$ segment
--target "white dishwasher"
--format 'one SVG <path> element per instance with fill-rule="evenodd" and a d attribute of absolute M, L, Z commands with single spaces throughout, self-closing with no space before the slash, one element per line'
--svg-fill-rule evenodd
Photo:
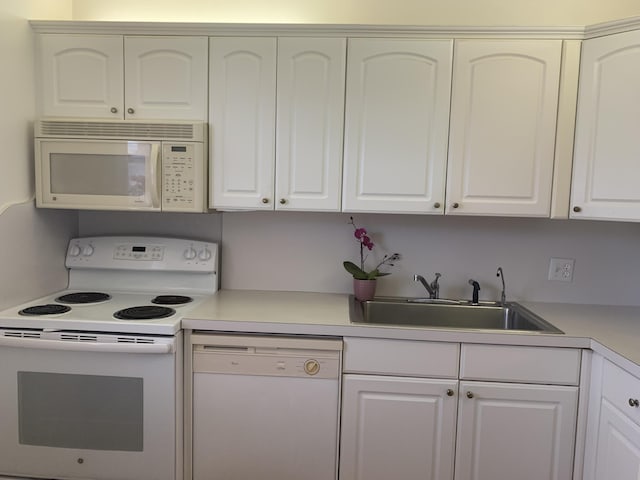
<path fill-rule="evenodd" d="M 262 479 L 295 480 L 335 480 L 337 476 L 337 454 L 342 340 L 301 337 L 195 334 L 191 338 L 193 357 L 193 480 L 239 480 Z"/>

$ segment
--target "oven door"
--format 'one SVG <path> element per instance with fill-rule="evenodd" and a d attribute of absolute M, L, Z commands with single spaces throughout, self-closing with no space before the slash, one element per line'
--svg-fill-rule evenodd
<path fill-rule="evenodd" d="M 0 474 L 32 477 L 103 480 L 174 480 L 178 479 L 179 425 L 176 406 L 181 352 L 181 337 L 144 337 L 160 343 L 142 344 L 139 336 L 103 334 L 98 335 L 58 332 L 55 339 L 0 337 Z"/>
<path fill-rule="evenodd" d="M 161 143 L 142 141 L 116 141 L 36 139 L 36 198 L 38 207 L 83 209 L 136 210 L 160 210 Z"/>

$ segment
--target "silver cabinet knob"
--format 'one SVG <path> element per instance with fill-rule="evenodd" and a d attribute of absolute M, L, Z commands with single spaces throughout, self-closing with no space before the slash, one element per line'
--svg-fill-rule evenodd
<path fill-rule="evenodd" d="M 267 198 L 262 198 L 261 202 L 264 204 L 268 204 L 269 203 L 269 199 Z"/>
<path fill-rule="evenodd" d="M 439 209 L 441 206 L 442 205 L 438 202 L 435 202 L 434 204 L 434 208 Z"/>
<path fill-rule="evenodd" d="M 285 205 L 287 202 L 287 200 L 283 198 L 282 197 L 279 201 L 279 202 L 281 205 Z"/>
<path fill-rule="evenodd" d="M 456 209 L 459 208 L 460 204 L 459 206 L 459 203 L 455 202 L 457 203 L 453 203 L 452 206 L 452 208 Z"/>
<path fill-rule="evenodd" d="M 474 396 L 473 392 L 469 391 L 466 394 L 467 398 L 471 399 L 475 397 Z"/>
<path fill-rule="evenodd" d="M 136 111 L 132 108 L 128 108 L 127 111 L 127 113 L 132 114 L 136 113 L 134 112 Z"/>
<path fill-rule="evenodd" d="M 111 107 L 110 112 L 114 114 L 118 113 L 118 109 L 115 107 Z"/>
<path fill-rule="evenodd" d="M 453 389 L 447 389 L 446 394 L 450 397 L 454 395 L 454 393 L 455 393 Z"/>
<path fill-rule="evenodd" d="M 638 408 L 640 405 L 640 401 L 637 399 L 629 398 L 628 402 L 631 407 Z"/>

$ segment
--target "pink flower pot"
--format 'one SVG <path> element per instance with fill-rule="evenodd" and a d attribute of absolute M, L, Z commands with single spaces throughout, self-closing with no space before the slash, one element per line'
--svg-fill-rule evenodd
<path fill-rule="evenodd" d="M 375 295 L 376 285 L 377 283 L 376 279 L 368 280 L 360 280 L 353 278 L 353 285 L 354 295 L 357 300 L 362 301 L 372 300 Z"/>

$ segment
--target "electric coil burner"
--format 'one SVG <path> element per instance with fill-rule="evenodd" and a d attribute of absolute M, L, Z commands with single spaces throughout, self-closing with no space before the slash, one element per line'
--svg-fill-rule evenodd
<path fill-rule="evenodd" d="M 115 318 L 123 320 L 149 320 L 166 318 L 172 316 L 177 312 L 174 309 L 166 307 L 151 305 L 146 305 L 144 306 L 136 306 L 120 310 L 114 313 Z"/>
<path fill-rule="evenodd" d="M 106 237 L 73 238 L 68 245 L 65 264 L 69 271 L 69 282 L 66 289 L 0 312 L 0 328 L 22 328 L 82 332 L 86 331 L 174 336 L 180 330 L 182 318 L 205 299 L 214 294 L 218 288 L 218 244 L 194 240 L 158 237 Z"/>
<path fill-rule="evenodd" d="M 75 292 L 59 296 L 55 300 L 58 302 L 69 304 L 88 304 L 102 302 L 111 299 L 111 295 L 101 292 Z"/>
<path fill-rule="evenodd" d="M 19 311 L 19 315 L 30 316 L 57 315 L 68 312 L 72 308 L 65 305 L 53 304 L 44 304 L 42 305 L 37 305 L 25 308 Z"/>
<path fill-rule="evenodd" d="M 155 304 L 162 305 L 177 305 L 189 303 L 193 301 L 192 297 L 180 295 L 159 295 L 154 298 L 151 302 Z"/>

